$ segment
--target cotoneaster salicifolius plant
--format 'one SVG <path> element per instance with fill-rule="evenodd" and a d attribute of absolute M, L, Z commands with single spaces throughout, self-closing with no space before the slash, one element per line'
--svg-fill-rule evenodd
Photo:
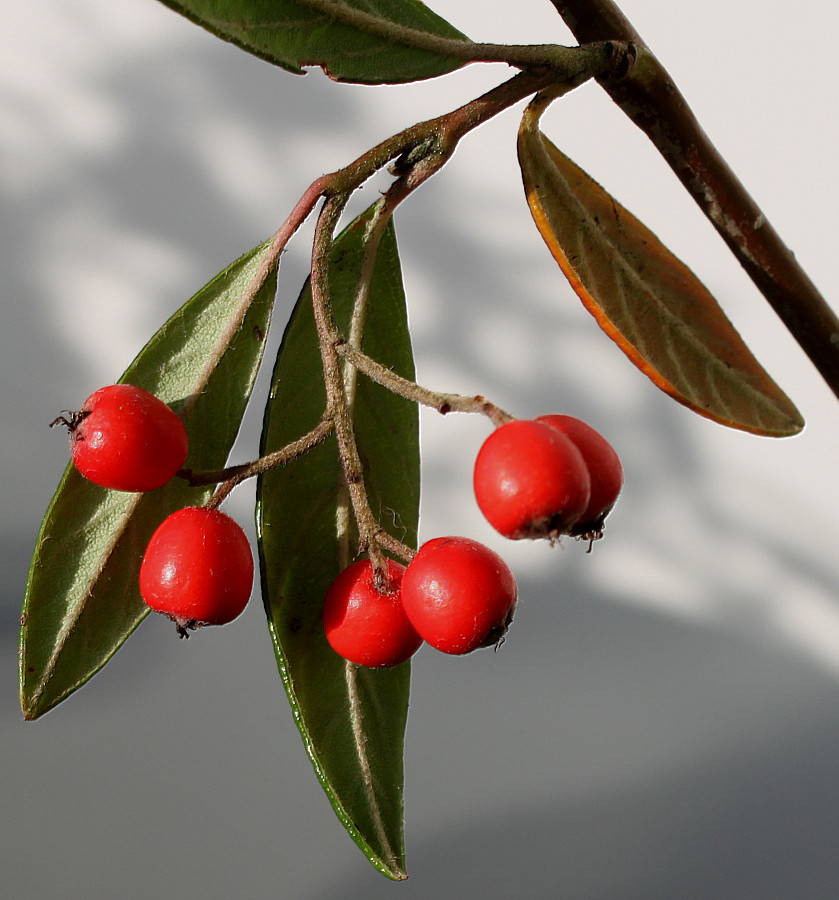
<path fill-rule="evenodd" d="M 21 621 L 20 692 L 24 716 L 36 719 L 68 697 L 107 662 L 152 607 L 173 619 L 181 636 L 196 626 L 225 624 L 237 618 L 252 591 L 252 557 L 246 534 L 220 507 L 239 482 L 257 478 L 257 537 L 262 595 L 282 679 L 307 751 L 340 820 L 372 864 L 389 878 L 405 878 L 401 772 L 410 662 L 423 641 L 453 656 L 515 640 L 509 629 L 519 594 L 513 574 L 495 550 L 470 537 L 428 536 L 417 552 L 419 455 L 417 407 L 484 415 L 491 428 L 464 489 L 503 538 L 555 543 L 599 540 L 624 483 L 620 458 L 601 432 L 566 412 L 513 416 L 485 398 L 433 390 L 416 384 L 394 224 L 396 209 L 450 160 L 460 140 L 517 103 L 525 106 L 516 142 L 526 202 L 542 238 L 576 293 L 619 349 L 662 390 L 689 408 L 724 425 L 776 438 L 798 432 L 803 422 L 794 405 L 763 370 L 706 289 L 646 228 L 546 138 L 539 123 L 547 106 L 593 78 L 650 136 L 833 389 L 839 391 L 835 317 L 703 134 L 657 59 L 611 0 L 570 0 L 554 4 L 580 42 L 580 46 L 475 44 L 417 0 L 297 0 L 266 5 L 246 0 L 190 0 L 170 6 L 221 38 L 292 73 L 318 65 L 335 80 L 382 85 L 435 78 L 468 64 L 502 64 L 516 73 L 479 98 L 385 139 L 341 169 L 315 179 L 273 236 L 225 268 L 165 322 L 115 384 L 99 389 L 76 412 L 58 418 L 70 432 L 73 459 L 50 505 L 36 544 Z M 231 464 L 228 458 L 262 360 L 281 254 L 306 218 L 316 212 L 311 269 L 276 356 L 258 460 Z M 345 205 L 369 178 L 389 171 L 390 185 L 363 214 L 345 224 Z M 761 227 L 731 229 L 731 222 L 759 222 Z"/>

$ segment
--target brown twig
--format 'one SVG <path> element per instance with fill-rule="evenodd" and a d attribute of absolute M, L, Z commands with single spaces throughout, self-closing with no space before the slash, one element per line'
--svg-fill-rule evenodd
<path fill-rule="evenodd" d="M 614 40 L 629 42 L 637 48 L 637 58 L 630 74 L 621 80 L 602 78 L 602 86 L 633 122 L 646 133 L 713 225 L 832 390 L 839 397 L 839 319 L 702 129 L 686 101 L 661 63 L 646 45 L 613 0 L 551 0 L 568 26 L 580 42 Z"/>
<path fill-rule="evenodd" d="M 206 505 L 210 508 L 217 508 L 234 488 L 245 480 L 286 464 L 321 443 L 334 430 L 331 420 L 324 419 L 308 433 L 299 439 L 275 451 L 250 462 L 233 466 L 220 470 L 200 472 L 184 469 L 178 472 L 178 476 L 186 479 L 191 486 L 218 484 L 219 486 Z"/>
<path fill-rule="evenodd" d="M 397 394 L 417 403 L 434 409 L 444 415 L 453 412 L 478 413 L 486 416 L 497 426 L 513 420 L 513 416 L 480 395 L 469 396 L 452 393 L 433 391 L 401 376 L 377 362 L 348 343 L 342 342 L 336 346 L 337 352 L 355 368 L 377 383 Z"/>

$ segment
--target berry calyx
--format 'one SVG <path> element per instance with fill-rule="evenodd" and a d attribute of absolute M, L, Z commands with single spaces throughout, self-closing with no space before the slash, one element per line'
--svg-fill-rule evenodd
<path fill-rule="evenodd" d="M 591 539 L 602 538 L 604 521 L 616 502 L 623 485 L 623 470 L 619 457 L 609 442 L 591 426 L 579 419 L 568 415 L 552 414 L 538 417 L 536 421 L 542 422 L 565 434 L 579 450 L 588 469 L 590 478 L 590 501 L 577 523 L 571 527 L 570 534 Z"/>
<path fill-rule="evenodd" d="M 157 528 L 148 544 L 140 567 L 139 585 L 142 598 L 151 609 L 166 615 L 176 623 L 180 636 L 187 637 L 187 630 L 207 625 L 221 625 L 229 623 L 239 616 L 247 604 L 252 589 L 254 566 L 250 545 L 242 528 L 231 518 L 218 510 L 201 507 L 187 507 L 171 514 Z"/>
<path fill-rule="evenodd" d="M 375 583 L 372 565 L 369 560 L 359 560 L 342 570 L 332 583 L 325 597 L 323 609 L 323 622 L 326 639 L 334 651 L 356 665 L 374 668 L 390 667 L 403 662 L 412 656 L 422 644 L 422 640 L 408 620 L 402 605 L 400 587 L 405 567 L 392 560 L 386 560 L 389 585 L 385 590 L 379 590 Z"/>
<path fill-rule="evenodd" d="M 473 484 L 476 501 L 488 522 L 502 535 L 511 539 L 557 539 L 572 528 L 587 508 L 590 497 L 590 477 L 581 453 L 569 438 L 545 423 L 532 420 L 513 420 L 498 427 L 483 443 L 476 458 L 473 474 Z"/>
<path fill-rule="evenodd" d="M 402 602 L 408 618 L 419 635 L 434 648 L 449 654 L 462 655 L 482 647 L 497 645 L 503 638 L 511 622 L 517 599 L 517 586 L 512 573 L 500 556 L 483 544 L 464 537 L 448 536 L 430 540 L 423 545 L 408 566 L 402 580 Z"/>
<path fill-rule="evenodd" d="M 182 466 L 186 458 L 188 445 L 186 432 L 180 419 L 166 404 L 148 392 L 128 384 L 116 384 L 101 388 L 87 398 L 79 411 L 71 413 L 69 419 L 60 416 L 51 425 L 64 424 L 69 432 L 71 455 L 76 469 L 87 479 L 101 487 L 128 492 L 141 492 L 153 490 L 168 482 Z"/>

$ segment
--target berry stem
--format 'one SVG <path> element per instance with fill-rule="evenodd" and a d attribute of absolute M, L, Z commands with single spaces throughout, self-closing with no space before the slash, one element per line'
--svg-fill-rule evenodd
<path fill-rule="evenodd" d="M 487 416 L 496 427 L 513 420 L 513 416 L 480 395 L 469 396 L 452 393 L 433 391 L 403 377 L 382 365 L 346 342 L 342 342 L 336 348 L 337 353 L 348 361 L 352 366 L 372 380 L 395 393 L 419 404 L 433 408 L 443 415 L 454 412 L 478 413 Z"/>
<path fill-rule="evenodd" d="M 363 254 L 358 281 L 356 285 L 353 309 L 346 341 L 352 346 L 360 350 L 367 316 L 369 293 L 375 266 L 376 256 L 380 242 L 396 204 L 391 200 L 392 186 L 390 190 L 376 203 L 363 238 Z M 354 406 L 357 377 L 357 369 L 351 365 L 344 365 L 343 369 L 344 385 L 347 402 L 350 407 Z"/>
<path fill-rule="evenodd" d="M 331 433 L 333 426 L 331 421 L 325 419 L 304 436 L 280 449 L 251 462 L 245 463 L 214 471 L 198 472 L 188 469 L 183 469 L 178 472 L 178 476 L 186 479 L 192 487 L 219 483 L 219 487 L 205 506 L 212 508 L 217 507 L 240 482 L 283 465 L 300 456 L 321 442 Z"/>
<path fill-rule="evenodd" d="M 380 528 L 376 535 L 376 540 L 382 548 L 403 560 L 406 563 L 410 562 L 417 552 L 407 545 Z"/>

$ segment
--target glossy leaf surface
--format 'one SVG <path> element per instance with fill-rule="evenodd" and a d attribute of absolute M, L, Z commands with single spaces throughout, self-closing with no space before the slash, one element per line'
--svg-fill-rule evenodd
<path fill-rule="evenodd" d="M 519 132 L 518 151 L 528 204 L 539 231 L 577 294 L 605 332 L 658 387 L 691 409 L 722 424 L 762 435 L 785 436 L 799 432 L 803 426 L 802 415 L 756 360 L 714 298 L 689 269 L 661 244 L 657 237 L 552 144 L 538 128 L 538 110 L 532 105 L 526 112 Z"/>
<path fill-rule="evenodd" d="M 137 587 L 139 563 L 151 533 L 168 513 L 186 505 L 201 505 L 210 495 L 212 488 L 191 488 L 179 477 L 157 490 L 142 494 L 111 491 L 92 485 L 69 465 L 43 519 L 31 565 L 21 621 L 20 697 L 23 713 L 30 720 L 42 715 L 83 684 L 108 661 L 148 612 Z M 166 322 L 127 369 L 121 380 L 152 392 L 182 415 L 190 441 L 186 466 L 203 471 L 223 467 L 238 430 L 262 354 L 277 281 L 269 245 L 264 243 L 238 260 L 211 281 Z"/>
<path fill-rule="evenodd" d="M 365 13 L 367 24 L 345 24 L 303 0 L 161 0 L 168 6 L 220 37 L 263 59 L 299 74 L 305 66 L 320 66 L 334 80 L 368 84 L 409 82 L 440 76 L 462 66 L 463 62 L 428 51 L 407 46 L 379 33 L 379 27 L 402 26 L 435 36 L 466 40 L 463 35 L 418 0 L 343 0 L 335 5 Z"/>
<path fill-rule="evenodd" d="M 305 455 L 260 477 L 258 489 L 258 525 L 263 594 L 280 673 L 309 758 L 339 818 L 373 865 L 389 878 L 404 878 L 402 751 L 409 692 L 409 662 L 390 669 L 367 669 L 345 662 L 326 644 L 322 622 L 322 600 L 333 578 L 354 558 L 358 539 L 352 526 L 334 436 Z M 354 421 L 371 507 L 384 527 L 404 542 L 415 547 L 419 494 L 418 408 L 359 375 L 354 396 Z M 308 284 L 299 298 L 282 342 L 265 417 L 262 454 L 279 448 L 305 434 L 321 420 L 326 402 Z M 403 376 L 414 378 L 400 267 L 393 228 L 389 225 L 378 248 L 369 296 L 362 350 Z M 334 244 L 330 260 L 330 283 L 336 323 L 346 335 L 363 254 L 366 214 L 350 224 Z"/>

